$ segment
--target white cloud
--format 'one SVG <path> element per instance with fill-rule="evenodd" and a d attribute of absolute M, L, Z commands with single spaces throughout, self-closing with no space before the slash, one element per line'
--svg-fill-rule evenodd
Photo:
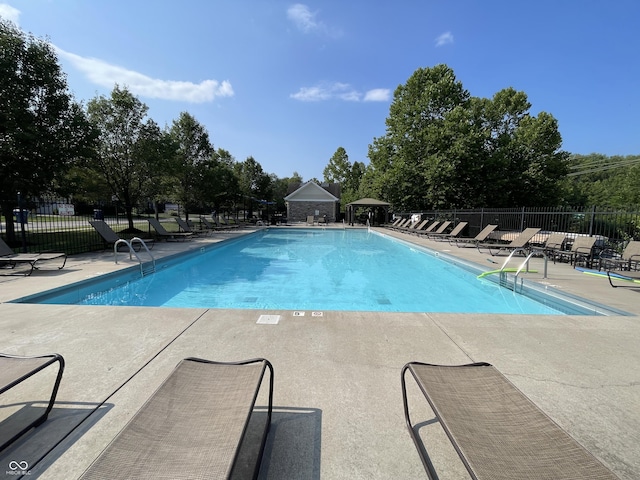
<path fill-rule="evenodd" d="M 192 82 L 155 79 L 138 72 L 105 62 L 99 59 L 83 57 L 55 47 L 59 56 L 67 60 L 76 68 L 85 74 L 90 81 L 103 87 L 112 88 L 117 84 L 127 87 L 133 94 L 151 98 L 156 98 L 200 103 L 212 101 L 217 97 L 227 97 L 235 95 L 231 85 L 228 81 L 219 82 L 215 80 L 206 80 L 197 84 Z"/>
<path fill-rule="evenodd" d="M 306 34 L 315 33 L 321 34 L 333 38 L 339 38 L 343 33 L 338 29 L 329 27 L 321 21 L 317 20 L 317 12 L 311 12 L 307 5 L 298 3 L 290 6 L 287 10 L 287 16 L 299 30 Z"/>
<path fill-rule="evenodd" d="M 302 87 L 297 93 L 289 95 L 292 98 L 302 101 L 319 101 L 333 99 L 335 98 L 348 101 L 355 101 L 359 100 L 360 95 L 347 84 L 341 83 L 335 83 L 328 85 L 325 84 L 312 87 Z"/>
<path fill-rule="evenodd" d="M 330 99 L 331 97 L 330 93 L 320 87 L 302 87 L 297 93 L 289 95 L 292 98 L 302 101 L 318 101 Z"/>
<path fill-rule="evenodd" d="M 391 98 L 391 93 L 389 89 L 373 89 L 366 92 L 364 96 L 364 101 L 377 102 L 382 102 L 387 101 Z"/>
<path fill-rule="evenodd" d="M 436 47 L 445 46 L 443 45 L 451 44 L 454 42 L 454 38 L 452 33 L 450 32 L 445 32 L 439 36 L 435 39 L 436 45 Z"/>
<path fill-rule="evenodd" d="M 363 95 L 363 94 L 352 87 L 349 84 L 337 82 L 332 84 L 323 84 L 311 87 L 302 87 L 295 93 L 289 96 L 296 100 L 308 102 L 314 102 L 335 99 L 346 101 L 356 102 L 361 100 L 366 101 L 388 101 L 391 92 L 387 89 L 376 89 L 370 90 Z"/>
<path fill-rule="evenodd" d="M 322 24 L 317 22 L 315 19 L 316 13 L 312 13 L 309 9 L 309 7 L 303 4 L 294 4 L 288 8 L 287 13 L 288 18 L 302 31 L 305 33 L 309 33 L 322 28 Z"/>
<path fill-rule="evenodd" d="M 0 3 L 0 17 L 1 17 L 12 22 L 16 25 L 20 24 L 19 23 L 20 10 L 17 9 L 7 4 Z"/>

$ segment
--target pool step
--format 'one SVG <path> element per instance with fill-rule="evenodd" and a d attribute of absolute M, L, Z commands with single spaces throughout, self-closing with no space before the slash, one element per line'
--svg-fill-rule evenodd
<path fill-rule="evenodd" d="M 155 262 L 148 262 L 145 264 L 141 264 L 141 271 L 142 277 L 155 273 Z"/>

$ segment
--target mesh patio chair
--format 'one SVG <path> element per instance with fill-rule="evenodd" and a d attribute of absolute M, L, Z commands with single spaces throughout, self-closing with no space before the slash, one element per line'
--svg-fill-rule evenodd
<path fill-rule="evenodd" d="M 166 479 L 186 478 L 193 479 L 209 478 L 216 479 L 229 478 L 237 467 L 244 472 L 241 478 L 256 477 L 271 421 L 273 389 L 273 368 L 266 359 L 256 359 L 233 363 L 225 363 L 193 358 L 188 358 L 181 361 L 171 374 L 85 472 L 81 479 L 112 479 L 116 477 Z M 257 429 L 261 432 L 255 465 L 250 476 L 245 470 L 246 466 L 238 464 L 238 458 L 246 459 L 241 452 L 266 369 L 269 369 L 268 406 L 264 428 Z"/>
<path fill-rule="evenodd" d="M 40 425 L 46 420 L 54 405 L 55 400 L 62 377 L 64 369 L 64 360 L 62 356 L 58 354 L 54 354 L 38 356 L 21 356 L 5 354 L 0 353 L 0 395 L 4 393 L 40 372 L 54 363 L 58 363 L 58 371 L 47 406 L 43 413 L 26 425 L 20 425 L 18 430 L 4 431 L 4 428 L 0 440 L 0 451 L 31 429 Z"/>
<path fill-rule="evenodd" d="M 481 242 L 485 242 L 492 232 L 497 229 L 497 225 L 489 224 L 482 229 L 475 237 L 471 238 L 463 238 L 455 237 L 450 239 L 450 244 L 453 242 L 456 246 L 461 247 L 467 247 L 469 246 L 474 247 Z"/>
<path fill-rule="evenodd" d="M 570 480 L 606 480 L 619 478 L 542 411 L 493 366 L 487 363 L 479 363 L 457 366 L 448 366 L 411 362 L 403 367 L 401 377 L 404 408 L 406 423 L 429 478 L 433 480 L 438 478 L 436 469 L 423 444 L 410 417 L 406 380 L 407 373 L 411 374 L 472 479 L 511 480 L 538 479 Z"/>
<path fill-rule="evenodd" d="M 557 252 L 557 255 L 553 258 L 560 260 L 567 259 L 571 265 L 576 266 L 579 261 L 590 267 L 594 258 L 594 250 L 597 239 L 596 237 L 584 236 L 579 236 L 575 238 L 569 251 L 563 251 Z"/>
<path fill-rule="evenodd" d="M 515 239 L 506 244 L 496 243 L 479 243 L 475 245 L 480 252 L 485 249 L 493 256 L 495 256 L 505 252 L 512 252 L 515 250 L 520 250 L 525 251 L 527 248 L 531 239 L 542 229 L 535 227 L 524 229 Z"/>
<path fill-rule="evenodd" d="M 168 232 L 160 222 L 154 218 L 147 218 L 148 222 L 154 229 L 158 235 L 168 241 L 171 240 L 184 240 L 188 239 L 192 237 L 193 233 L 183 232 Z"/>
<path fill-rule="evenodd" d="M 26 264 L 31 268 L 23 274 L 27 276 L 32 274 L 34 270 L 39 268 L 39 263 L 52 260 L 62 260 L 62 264 L 57 269 L 61 269 L 65 266 L 67 258 L 66 253 L 59 252 L 47 253 L 14 253 L 12 249 L 0 238 L 0 268 L 6 268 L 13 269 L 17 266 Z"/>
<path fill-rule="evenodd" d="M 105 248 L 113 248 L 114 246 L 121 238 L 107 223 L 102 220 L 89 220 L 90 225 L 93 227 L 103 240 Z M 126 243 L 118 243 L 118 250 L 129 250 L 129 245 L 137 251 L 139 251 L 141 247 L 140 243 L 136 242 L 131 243 L 128 239 Z M 152 249 L 155 243 L 154 239 L 148 238 L 141 239 L 148 248 Z"/>

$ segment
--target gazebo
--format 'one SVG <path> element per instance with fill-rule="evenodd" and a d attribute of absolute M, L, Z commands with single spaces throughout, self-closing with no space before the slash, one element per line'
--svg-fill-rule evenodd
<path fill-rule="evenodd" d="M 370 208 L 371 212 L 370 221 L 372 223 L 385 223 L 388 217 L 388 210 L 391 204 L 372 198 L 364 198 L 350 203 L 346 205 L 346 217 L 349 225 L 354 225 L 356 208 Z M 381 218 L 383 218 L 382 222 L 376 222 L 376 220 Z"/>

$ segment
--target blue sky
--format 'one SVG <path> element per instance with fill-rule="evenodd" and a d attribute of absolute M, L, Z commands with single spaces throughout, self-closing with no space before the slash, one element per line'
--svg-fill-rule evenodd
<path fill-rule="evenodd" d="M 490 97 L 503 88 L 512 87 L 528 94 L 532 113 L 549 112 L 558 120 L 564 150 L 579 154 L 640 155 L 640 38 L 639 34 L 640 0 L 541 0 L 524 2 L 509 0 L 401 0 L 394 2 L 364 0 L 291 2 L 276 0 L 186 0 L 182 2 L 101 0 L 14 0 L 0 3 L 0 15 L 13 21 L 25 31 L 47 38 L 56 48 L 71 91 L 83 103 L 99 94 L 108 95 L 115 83 L 126 86 L 149 107 L 149 116 L 164 127 L 186 110 L 207 128 L 214 147 L 227 149 L 239 162 L 253 155 L 266 172 L 289 178 L 295 170 L 306 180 L 322 177 L 323 170 L 338 147 L 345 148 L 350 160 L 368 163 L 367 151 L 374 138 L 383 135 L 394 90 L 406 81 L 416 69 L 446 63 L 473 97 Z"/>

